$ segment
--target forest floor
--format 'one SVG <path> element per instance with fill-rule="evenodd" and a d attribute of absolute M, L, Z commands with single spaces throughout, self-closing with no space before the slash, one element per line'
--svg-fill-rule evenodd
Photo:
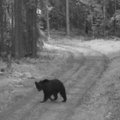
<path fill-rule="evenodd" d="M 61 38 L 56 40 L 52 39 L 48 42 L 44 43 L 44 47 L 43 52 L 39 53 L 40 57 L 36 59 L 32 59 L 28 58 L 17 61 L 12 61 L 12 69 L 10 73 L 4 72 L 0 72 L 0 120 L 119 120 L 120 118 L 120 56 L 120 42 L 114 39 L 110 40 L 105 40 L 101 39 L 97 40 L 85 41 L 79 38 Z M 44 103 L 39 103 L 43 98 L 43 93 L 37 91 L 35 87 L 34 82 L 44 79 L 45 77 L 50 79 L 57 78 L 61 80 L 65 84 L 68 99 L 66 103 L 61 102 L 62 98 L 59 96 L 58 100 L 55 102 L 48 101 Z M 0 61 L 0 68 L 4 68 L 6 65 L 4 62 Z"/>

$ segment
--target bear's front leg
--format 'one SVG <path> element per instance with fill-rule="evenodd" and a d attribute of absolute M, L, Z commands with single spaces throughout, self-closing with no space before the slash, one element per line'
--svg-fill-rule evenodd
<path fill-rule="evenodd" d="M 48 96 L 44 94 L 44 98 L 43 101 L 40 102 L 43 103 L 47 101 L 49 97 Z"/>

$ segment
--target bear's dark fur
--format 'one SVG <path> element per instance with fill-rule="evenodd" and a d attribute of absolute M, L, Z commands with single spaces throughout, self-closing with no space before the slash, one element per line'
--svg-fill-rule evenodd
<path fill-rule="evenodd" d="M 67 99 L 66 94 L 65 88 L 63 84 L 60 80 L 56 79 L 51 80 L 45 79 L 39 82 L 35 82 L 35 85 L 38 91 L 39 91 L 43 90 L 44 96 L 44 97 L 43 101 L 40 102 L 44 102 L 48 100 L 49 99 L 52 101 L 57 100 L 58 96 L 58 93 L 62 96 L 63 100 L 62 102 L 66 102 Z M 54 98 L 51 97 L 54 96 Z"/>

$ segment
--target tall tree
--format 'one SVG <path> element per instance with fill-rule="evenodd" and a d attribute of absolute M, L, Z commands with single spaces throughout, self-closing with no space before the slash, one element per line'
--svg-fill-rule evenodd
<path fill-rule="evenodd" d="M 15 13 L 15 37 L 14 41 L 15 39 L 14 44 L 14 54 L 16 58 L 19 58 L 24 56 L 24 52 L 23 43 L 22 45 L 23 41 L 22 34 L 23 36 L 22 32 L 23 28 L 22 23 L 22 6 L 23 0 L 16 0 L 14 1 L 15 3 L 14 2 L 15 9 L 14 7 Z"/>
<path fill-rule="evenodd" d="M 37 19 L 36 21 L 37 17 L 37 13 L 36 15 L 37 7 L 37 0 L 27 0 L 26 11 L 26 23 L 27 37 L 27 43 L 25 44 L 28 44 L 27 47 L 28 45 L 27 50 L 27 54 L 30 55 L 32 56 L 30 57 L 36 57 L 37 53 L 37 44 L 38 34 L 37 25 L 36 27 L 37 23 L 36 25 Z"/>
<path fill-rule="evenodd" d="M 103 34 L 105 37 L 105 29 L 106 17 L 106 0 L 104 0 L 103 3 L 103 22 L 104 26 L 103 30 Z"/>
<path fill-rule="evenodd" d="M 36 24 L 37 22 L 37 12 L 36 14 L 37 8 L 37 0 L 15 0 L 14 7 L 15 5 L 14 13 L 15 11 L 15 30 L 14 35 L 15 33 L 14 45 L 13 45 L 15 57 L 20 58 L 26 56 L 36 57 L 37 53 L 37 46 L 38 32 Z"/>
<path fill-rule="evenodd" d="M 46 0 L 46 14 L 47 26 L 47 37 L 49 40 L 50 36 L 50 29 L 49 16 L 49 11 L 48 0 Z"/>
<path fill-rule="evenodd" d="M 4 40 L 3 35 L 3 0 L 0 0 L 0 55 L 3 48 L 3 38 Z"/>
<path fill-rule="evenodd" d="M 116 35 L 116 19 L 114 14 L 114 35 Z M 117 1 L 115 0 L 114 1 L 114 11 L 116 14 L 116 5 Z"/>
<path fill-rule="evenodd" d="M 69 0 L 66 0 L 66 30 L 68 37 L 70 34 L 70 28 L 69 15 Z"/>

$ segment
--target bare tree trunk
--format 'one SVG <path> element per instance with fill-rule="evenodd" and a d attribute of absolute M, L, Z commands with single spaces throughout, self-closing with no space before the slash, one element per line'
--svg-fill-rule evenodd
<path fill-rule="evenodd" d="M 47 26 L 47 37 L 48 41 L 50 37 L 50 29 L 49 16 L 48 4 L 48 0 L 46 0 L 46 14 Z"/>
<path fill-rule="evenodd" d="M 0 40 L 0 55 L 2 50 L 3 50 L 3 40 L 4 42 L 3 38 L 4 40 L 3 35 L 3 10 L 2 3 L 3 5 L 3 0 L 0 0 L 0 37 L 1 35 Z"/>
<path fill-rule="evenodd" d="M 116 35 L 116 18 L 115 17 L 117 16 L 114 15 L 114 31 L 114 35 Z M 114 13 L 115 15 L 116 11 L 116 0 L 114 0 L 114 5 L 115 3 L 114 8 Z"/>
<path fill-rule="evenodd" d="M 103 5 L 104 3 L 103 8 L 103 17 L 104 17 L 103 21 L 104 23 L 103 34 L 105 37 L 105 29 L 106 17 L 106 0 L 104 0 L 104 1 Z"/>
<path fill-rule="evenodd" d="M 14 56 L 15 56 L 14 53 L 15 55 L 14 50 L 15 48 L 14 43 L 15 45 L 14 40 L 15 42 L 14 35 L 14 22 L 15 24 L 14 15 L 14 5 L 12 3 L 11 7 L 12 11 L 12 17 L 11 30 L 11 40 L 12 44 L 11 49 L 11 55 Z"/>
<path fill-rule="evenodd" d="M 70 34 L 70 28 L 69 15 L 69 0 L 66 0 L 66 30 L 68 37 Z"/>
<path fill-rule="evenodd" d="M 26 10 L 26 23 L 27 37 L 26 43 L 27 47 L 26 53 L 27 55 L 32 57 L 36 57 L 37 53 L 37 43 L 38 35 L 37 34 L 38 32 L 36 24 L 36 20 L 37 18 L 36 13 L 37 5 L 36 7 L 37 3 L 36 5 L 37 0 L 34 0 L 34 4 L 32 4 L 31 5 L 30 0 L 28 0 L 28 4 Z"/>
<path fill-rule="evenodd" d="M 23 28 L 22 23 L 22 0 L 15 0 L 15 7 L 14 12 L 15 10 L 15 42 L 14 47 L 15 45 L 14 53 L 15 51 L 15 56 L 16 58 L 20 58 L 24 56 L 24 50 L 22 42 L 23 42 L 22 33 Z"/>
<path fill-rule="evenodd" d="M 32 45 L 33 48 L 32 53 L 32 57 L 36 57 L 37 55 L 37 38 L 38 40 L 37 34 L 38 30 L 37 29 L 37 23 L 36 25 L 37 19 L 37 13 L 36 15 L 37 7 L 37 0 L 34 1 L 35 3 L 34 2 L 35 6 L 33 10 L 33 20 L 32 18 L 33 22 L 33 31 L 32 29 L 33 33 L 33 41 L 32 39 L 33 47 Z"/>

